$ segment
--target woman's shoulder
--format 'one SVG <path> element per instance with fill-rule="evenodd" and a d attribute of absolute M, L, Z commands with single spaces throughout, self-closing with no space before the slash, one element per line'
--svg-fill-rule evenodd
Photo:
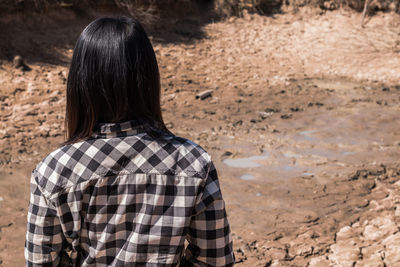
<path fill-rule="evenodd" d="M 35 178 L 37 183 L 42 189 L 46 195 L 46 192 L 50 194 L 53 193 L 62 187 L 69 186 L 70 180 L 69 182 L 68 176 L 70 176 L 73 171 L 71 165 L 75 165 L 79 162 L 79 157 L 82 157 L 83 153 L 79 150 L 79 146 L 85 142 L 79 142 L 79 143 L 63 145 L 54 150 L 43 158 L 36 166 L 33 170 L 32 173 Z M 82 167 L 83 170 L 83 164 Z"/>
<path fill-rule="evenodd" d="M 169 155 L 172 155 L 176 160 L 178 167 L 183 170 L 190 170 L 194 172 L 202 172 L 207 171 L 212 160 L 210 155 L 202 146 L 195 142 L 189 139 L 179 136 L 171 134 L 164 138 L 163 143 L 160 145 L 164 151 Z"/>

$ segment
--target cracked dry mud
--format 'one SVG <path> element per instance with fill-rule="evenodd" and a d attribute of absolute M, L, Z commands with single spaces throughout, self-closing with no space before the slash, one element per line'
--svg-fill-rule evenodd
<path fill-rule="evenodd" d="M 210 152 L 218 168 L 232 230 L 238 266 L 396 266 L 400 261 L 400 125 L 399 121 L 400 107 L 400 57 L 398 48 L 400 17 L 389 13 L 375 15 L 362 30 L 359 25 L 360 15 L 339 10 L 321 15 L 302 10 L 296 15 L 285 14 L 268 17 L 249 15 L 203 26 L 206 38 L 181 42 L 161 42 L 153 32 L 152 38 L 159 62 L 162 79 L 162 106 L 167 126 L 175 133 L 198 142 Z M 3 31 L 18 32 L 0 44 L 10 54 L 36 50 L 35 61 L 25 60 L 31 70 L 16 69 L 10 60 L 2 60 L 0 67 L 0 168 L 0 266 L 23 266 L 23 247 L 28 199 L 30 172 L 38 161 L 63 141 L 65 89 L 68 66 L 62 60 L 56 64 L 41 60 L 41 46 L 65 39 L 65 46 L 56 47 L 54 56 L 69 60 L 72 50 L 71 42 L 90 19 L 74 17 L 73 21 L 47 18 L 29 21 L 3 20 Z M 197 94 L 212 89 L 212 94 L 203 100 L 195 98 Z M 18 47 L 16 51 L 8 49 Z"/>

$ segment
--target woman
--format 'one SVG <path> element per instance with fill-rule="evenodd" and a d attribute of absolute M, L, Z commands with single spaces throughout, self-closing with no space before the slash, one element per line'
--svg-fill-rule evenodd
<path fill-rule="evenodd" d="M 216 171 L 209 155 L 199 146 L 188 140 L 174 136 L 165 128 L 162 118 L 160 104 L 160 80 L 156 58 L 151 44 L 142 27 L 136 20 L 126 17 L 99 18 L 86 27 L 77 41 L 70 68 L 67 87 L 66 119 L 67 143 L 44 158 L 33 171 L 31 181 L 31 193 L 25 249 L 27 266 L 158 266 L 194 265 L 229 266 L 234 264 L 231 236 Z M 185 239 L 188 243 L 185 249 Z"/>

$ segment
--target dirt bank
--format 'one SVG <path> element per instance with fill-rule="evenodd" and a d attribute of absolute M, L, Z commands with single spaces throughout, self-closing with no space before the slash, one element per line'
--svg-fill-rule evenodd
<path fill-rule="evenodd" d="M 278 15 L 274 17 L 251 15 L 201 27 L 202 36 L 191 35 L 191 28 L 170 33 L 178 40 L 167 42 L 154 31 L 152 38 L 159 62 L 162 79 L 164 117 L 171 131 L 200 143 L 211 153 L 217 165 L 232 227 L 238 263 L 244 266 L 351 266 L 382 265 L 390 266 L 399 261 L 396 252 L 399 248 L 399 190 L 400 168 L 398 159 L 400 155 L 400 95 L 399 16 L 395 14 L 376 14 L 364 28 L 360 27 L 360 14 L 337 10 L 323 15 L 302 11 L 295 15 Z M 3 58 L 0 68 L 0 205 L 3 212 L 0 218 L 0 266 L 23 266 L 23 248 L 30 171 L 39 160 L 63 141 L 63 124 L 67 63 L 71 55 L 71 47 L 85 19 L 76 18 L 77 23 L 57 31 L 50 26 L 47 32 L 38 24 L 28 30 L 20 19 L 13 36 L 0 42 L 0 47 L 7 47 L 8 56 Z M 16 69 L 8 59 L 15 53 L 36 52 L 25 55 L 30 70 Z M 212 90 L 211 96 L 203 100 L 194 97 L 203 90 Z"/>

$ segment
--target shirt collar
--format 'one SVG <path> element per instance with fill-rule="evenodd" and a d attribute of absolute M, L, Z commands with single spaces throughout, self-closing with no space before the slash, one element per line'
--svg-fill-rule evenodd
<path fill-rule="evenodd" d="M 99 123 L 95 125 L 92 137 L 97 138 L 125 137 L 126 136 L 133 135 L 146 132 L 159 133 L 170 133 L 163 124 L 157 121 L 154 121 L 142 119 L 136 119 L 128 121 L 117 123 Z"/>

